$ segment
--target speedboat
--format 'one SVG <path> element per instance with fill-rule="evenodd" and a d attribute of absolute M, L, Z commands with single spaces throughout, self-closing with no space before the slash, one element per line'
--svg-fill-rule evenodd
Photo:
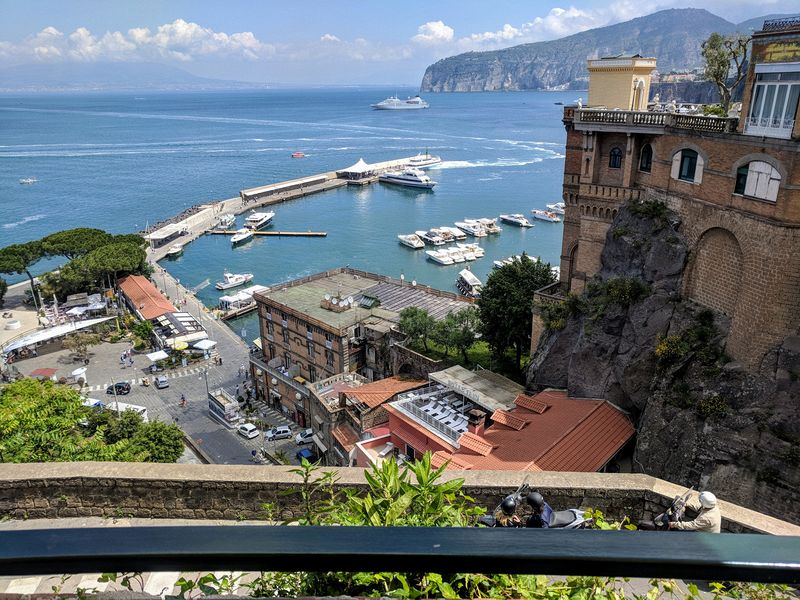
<path fill-rule="evenodd" d="M 463 221 L 461 222 L 456 222 L 455 225 L 462 231 L 475 237 L 484 237 L 488 235 L 483 225 L 476 221 Z"/>
<path fill-rule="evenodd" d="M 248 228 L 254 231 L 260 230 L 270 224 L 275 215 L 275 212 L 252 212 L 246 219 L 244 224 L 246 228 Z"/>
<path fill-rule="evenodd" d="M 417 188 L 432 189 L 437 183 L 420 170 L 411 166 L 400 171 L 391 171 L 381 174 L 378 178 L 380 182 L 400 185 Z"/>
<path fill-rule="evenodd" d="M 534 218 L 540 220 L 550 222 L 560 222 L 561 220 L 559 216 L 556 213 L 537 209 L 534 209 L 531 211 Z"/>
<path fill-rule="evenodd" d="M 414 233 L 422 239 L 424 243 L 436 246 L 443 245 L 446 243 L 443 237 L 433 230 L 429 231 L 420 230 Z"/>
<path fill-rule="evenodd" d="M 520 214 L 501 214 L 500 219 L 505 222 L 520 227 L 531 227 L 534 225 L 526 219 L 524 215 Z"/>
<path fill-rule="evenodd" d="M 479 298 L 482 290 L 482 283 L 469 269 L 461 270 L 456 281 L 456 286 L 463 295 L 473 298 Z"/>
<path fill-rule="evenodd" d="M 228 229 L 234 224 L 236 219 L 235 215 L 231 214 L 223 214 L 219 219 L 218 226 L 222 229 Z"/>
<path fill-rule="evenodd" d="M 166 253 L 166 258 L 176 258 L 183 254 L 184 249 L 183 245 L 179 244 L 174 245 L 170 246 Z"/>
<path fill-rule="evenodd" d="M 449 233 L 452 237 L 452 239 L 461 241 L 466 239 L 466 234 L 462 230 L 457 227 L 443 226 L 438 228 L 439 231 L 445 232 Z"/>
<path fill-rule="evenodd" d="M 438 235 L 443 239 L 445 243 L 450 243 L 455 241 L 455 237 L 449 229 L 450 228 L 443 228 L 432 228 L 430 231 L 436 235 Z"/>
<path fill-rule="evenodd" d="M 470 254 L 474 256 L 474 259 L 482 258 L 485 254 L 485 250 L 477 244 L 472 243 L 462 244 L 455 244 L 465 255 Z"/>
<path fill-rule="evenodd" d="M 305 156 L 306 155 L 302 152 L 298 151 L 297 152 L 293 152 L 291 155 L 292 158 L 304 158 Z"/>
<path fill-rule="evenodd" d="M 400 99 L 396 96 L 392 96 L 378 103 L 370 105 L 372 109 L 381 110 L 398 110 L 421 109 L 429 108 L 429 104 L 418 95 L 417 96 L 403 100 Z"/>
<path fill-rule="evenodd" d="M 454 263 L 454 260 L 446 250 L 430 250 L 425 252 L 427 253 L 429 259 L 440 264 L 446 265 L 450 265 Z"/>
<path fill-rule="evenodd" d="M 417 168 L 422 168 L 434 165 L 442 162 L 442 158 L 438 156 L 430 155 L 426 150 L 425 154 L 420 153 L 415 156 L 410 158 L 408 162 L 409 166 Z"/>
<path fill-rule="evenodd" d="M 502 232 L 502 228 L 497 225 L 496 219 L 488 218 L 480 218 L 476 219 L 465 219 L 465 222 L 470 222 L 474 221 L 480 223 L 483 227 L 487 234 L 498 234 Z"/>
<path fill-rule="evenodd" d="M 246 242 L 253 238 L 254 234 L 253 230 L 246 228 L 241 228 L 231 237 L 231 241 L 232 247 Z"/>
<path fill-rule="evenodd" d="M 37 182 L 38 180 L 34 177 L 26 177 L 28 178 L 23 178 L 19 179 L 19 183 L 22 184 L 32 184 Z"/>
<path fill-rule="evenodd" d="M 459 248 L 455 247 L 452 247 L 440 250 L 440 252 L 447 253 L 453 261 L 455 263 L 465 262 L 468 258 Z"/>
<path fill-rule="evenodd" d="M 401 234 L 397 236 L 400 243 L 414 249 L 419 249 L 424 248 L 425 244 L 419 236 L 415 234 L 411 234 L 405 235 Z"/>
<path fill-rule="evenodd" d="M 252 280 L 254 276 L 253 273 L 235 274 L 225 271 L 223 277 L 223 281 L 220 281 L 215 284 L 216 289 L 221 290 L 225 290 L 242 285 Z"/>
<path fill-rule="evenodd" d="M 557 214 L 561 215 L 565 214 L 565 202 L 557 202 L 555 203 L 545 205 L 549 210 Z"/>

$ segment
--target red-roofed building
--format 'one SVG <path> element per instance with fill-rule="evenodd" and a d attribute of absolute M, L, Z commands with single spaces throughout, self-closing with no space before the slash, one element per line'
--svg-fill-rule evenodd
<path fill-rule="evenodd" d="M 178 309 L 171 304 L 147 278 L 139 275 L 129 275 L 119 280 L 118 287 L 125 301 L 132 311 L 143 320 L 151 320 L 168 313 L 178 312 Z"/>

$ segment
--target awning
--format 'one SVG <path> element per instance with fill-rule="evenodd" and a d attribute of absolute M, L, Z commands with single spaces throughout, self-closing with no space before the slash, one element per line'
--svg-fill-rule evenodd
<path fill-rule="evenodd" d="M 153 352 L 146 355 L 148 359 L 154 362 L 168 358 L 168 354 L 162 350 L 158 350 L 160 351 Z"/>
<path fill-rule="evenodd" d="M 34 378 L 49 379 L 53 377 L 56 373 L 58 369 L 52 368 L 38 368 L 30 373 L 30 377 Z"/>
<path fill-rule="evenodd" d="M 43 342 L 69 334 L 82 329 L 88 328 L 111 319 L 115 317 L 103 317 L 101 318 L 91 319 L 57 326 L 35 332 L 13 342 L 2 348 L 2 352 L 7 353 L 17 349 Z"/>
<path fill-rule="evenodd" d="M 184 341 L 168 340 L 167 341 L 168 345 L 171 345 L 175 350 L 179 351 L 184 350 L 188 348 L 188 343 Z"/>
<path fill-rule="evenodd" d="M 197 349 L 204 350 L 208 350 L 215 347 L 217 344 L 217 342 L 212 340 L 204 339 L 194 344 L 193 347 Z"/>
<path fill-rule="evenodd" d="M 323 453 L 327 452 L 327 448 L 321 441 L 318 437 L 316 433 L 312 435 L 312 440 L 319 449 L 321 453 Z"/>
<path fill-rule="evenodd" d="M 253 344 L 260 349 L 264 349 L 262 347 L 262 343 L 260 338 L 257 338 L 253 340 Z"/>

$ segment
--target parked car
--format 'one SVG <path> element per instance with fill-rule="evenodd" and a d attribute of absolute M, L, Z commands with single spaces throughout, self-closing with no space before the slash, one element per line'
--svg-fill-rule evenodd
<path fill-rule="evenodd" d="M 296 435 L 295 440 L 297 445 L 302 445 L 312 443 L 312 436 L 315 434 L 311 428 L 307 428 Z"/>
<path fill-rule="evenodd" d="M 265 431 L 265 440 L 270 441 L 281 439 L 288 439 L 292 437 L 291 429 L 287 426 L 278 426 Z"/>
<path fill-rule="evenodd" d="M 154 384 L 156 388 L 160 389 L 169 388 L 169 381 L 166 375 L 157 376 L 154 380 Z"/>
<path fill-rule="evenodd" d="M 252 439 L 258 436 L 260 432 L 253 423 L 246 423 L 238 426 L 237 432 L 244 437 L 248 439 Z"/>
<path fill-rule="evenodd" d="M 302 449 L 296 452 L 296 457 L 300 462 L 304 458 L 310 462 L 315 462 L 316 458 L 314 454 L 310 449 L 306 448 L 302 448 Z"/>
<path fill-rule="evenodd" d="M 109 386 L 106 390 L 106 394 L 110 394 L 125 395 L 130 393 L 131 387 L 128 382 L 116 382 L 113 386 Z"/>

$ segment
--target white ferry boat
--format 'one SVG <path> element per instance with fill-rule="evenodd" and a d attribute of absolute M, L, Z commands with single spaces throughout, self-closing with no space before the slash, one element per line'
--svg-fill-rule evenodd
<path fill-rule="evenodd" d="M 409 166 L 417 168 L 423 168 L 431 166 L 442 162 L 441 157 L 437 156 L 431 155 L 426 151 L 425 155 L 421 153 L 409 159 Z"/>
<path fill-rule="evenodd" d="M 469 269 L 461 270 L 456 281 L 456 285 L 460 292 L 467 297 L 476 298 L 480 297 L 482 289 L 482 283 Z"/>
<path fill-rule="evenodd" d="M 409 167 L 399 171 L 391 171 L 381 174 L 378 178 L 380 182 L 400 185 L 418 188 L 431 189 L 437 184 L 433 180 L 422 171 L 416 168 Z"/>
<path fill-rule="evenodd" d="M 32 184 L 38 182 L 38 180 L 34 177 L 26 177 L 28 178 L 23 178 L 19 179 L 19 183 L 22 184 Z"/>
<path fill-rule="evenodd" d="M 545 205 L 549 210 L 557 214 L 561 215 L 565 214 L 565 202 L 557 202 L 555 203 Z"/>
<path fill-rule="evenodd" d="M 166 258 L 176 258 L 184 253 L 184 246 L 180 244 L 176 244 L 171 246 L 170 246 L 166 253 Z"/>
<path fill-rule="evenodd" d="M 474 237 L 486 237 L 487 233 L 485 229 L 482 224 L 476 221 L 463 221 L 461 222 L 456 222 L 455 225 L 461 230 L 470 235 Z"/>
<path fill-rule="evenodd" d="M 446 250 L 429 250 L 425 252 L 427 253 L 429 259 L 437 263 L 445 265 L 450 265 L 454 263 L 453 259 L 450 255 Z"/>
<path fill-rule="evenodd" d="M 232 247 L 246 242 L 252 239 L 254 235 L 253 230 L 246 228 L 241 228 L 231 237 L 231 241 Z"/>
<path fill-rule="evenodd" d="M 220 281 L 215 284 L 216 289 L 220 290 L 224 290 L 239 286 L 249 282 L 253 279 L 254 275 L 251 273 L 235 274 L 225 271 L 223 277 L 223 281 Z"/>
<path fill-rule="evenodd" d="M 403 100 L 400 99 L 396 96 L 392 96 L 378 103 L 370 105 L 372 109 L 381 110 L 403 110 L 424 109 L 429 108 L 429 104 L 418 95 L 417 96 Z"/>
<path fill-rule="evenodd" d="M 397 236 L 400 243 L 414 249 L 422 249 L 425 245 L 424 241 L 416 234 L 410 234 L 406 235 L 400 234 Z"/>
<path fill-rule="evenodd" d="M 271 223 L 275 215 L 275 212 L 253 212 L 245 219 L 245 227 L 255 231 L 262 229 Z"/>
<path fill-rule="evenodd" d="M 531 212 L 534 218 L 540 220 L 548 222 L 560 222 L 561 220 L 557 214 L 553 212 L 540 210 L 538 209 L 533 209 Z"/>
<path fill-rule="evenodd" d="M 445 239 L 434 230 L 428 231 L 421 230 L 414 233 L 422 239 L 424 243 L 436 246 L 443 245 L 446 243 Z"/>
<path fill-rule="evenodd" d="M 227 229 L 231 227 L 235 223 L 236 219 L 235 215 L 231 214 L 224 214 L 219 218 L 218 225 L 221 229 Z"/>
<path fill-rule="evenodd" d="M 526 219 L 524 215 L 520 214 L 501 214 L 500 219 L 504 222 L 521 227 L 531 227 L 534 225 Z"/>

